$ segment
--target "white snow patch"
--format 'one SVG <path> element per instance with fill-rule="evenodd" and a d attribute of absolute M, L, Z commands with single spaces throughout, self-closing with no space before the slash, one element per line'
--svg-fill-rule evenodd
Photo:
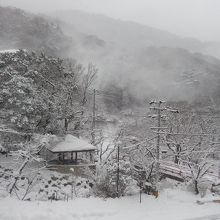
<path fill-rule="evenodd" d="M 6 150 L 0 143 L 0 151 L 1 153 L 6 152 Z"/>
<path fill-rule="evenodd" d="M 9 49 L 5 50 L 0 50 L 0 53 L 15 53 L 19 51 L 18 49 Z"/>
<path fill-rule="evenodd" d="M 209 204 L 200 205 L 196 204 L 197 196 L 184 191 L 167 189 L 168 190 L 163 191 L 158 199 L 144 194 L 142 197 L 142 203 L 140 204 L 138 195 L 116 199 L 108 199 L 104 200 L 99 198 L 77 198 L 68 202 L 59 201 L 53 202 L 22 202 L 11 198 L 7 198 L 0 200 L 0 220 L 24 220 L 63 220 L 61 219 L 70 220 L 78 219 L 83 220 L 96 220 L 100 219 L 105 220 L 147 220 L 145 219 L 154 220 L 182 220 L 211 215 L 220 215 L 220 204 L 208 203 Z"/>
<path fill-rule="evenodd" d="M 67 134 L 64 141 L 57 144 L 51 151 L 54 152 L 66 152 L 75 151 L 92 150 L 96 150 L 96 147 L 90 144 L 84 140 L 78 138 L 73 136 L 74 135 Z"/>

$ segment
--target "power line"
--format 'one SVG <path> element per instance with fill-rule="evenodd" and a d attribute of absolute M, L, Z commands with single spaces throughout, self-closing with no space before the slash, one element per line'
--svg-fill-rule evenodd
<path fill-rule="evenodd" d="M 178 133 L 164 132 L 159 131 L 159 134 L 172 135 L 174 135 L 179 136 L 177 135 L 184 136 L 211 136 L 220 135 L 218 134 L 209 134 L 203 133 L 199 134 L 187 133 Z M 153 131 L 154 133 L 158 133 L 158 131 Z"/>

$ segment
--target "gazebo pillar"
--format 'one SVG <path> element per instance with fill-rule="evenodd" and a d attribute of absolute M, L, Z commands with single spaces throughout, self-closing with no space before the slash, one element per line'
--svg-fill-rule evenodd
<path fill-rule="evenodd" d="M 62 160 L 61 155 L 61 153 L 58 153 L 58 160 L 61 161 Z"/>
<path fill-rule="evenodd" d="M 77 152 L 75 152 L 75 159 L 77 165 Z"/>
<path fill-rule="evenodd" d="M 62 157 L 63 161 L 65 160 L 65 156 L 63 152 L 63 159 Z"/>
<path fill-rule="evenodd" d="M 93 156 L 91 152 L 89 154 L 90 158 L 90 162 L 93 162 Z"/>

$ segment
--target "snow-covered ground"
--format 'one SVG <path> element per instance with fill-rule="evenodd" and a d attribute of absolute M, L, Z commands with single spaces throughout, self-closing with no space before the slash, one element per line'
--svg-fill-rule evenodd
<path fill-rule="evenodd" d="M 199 206 L 195 201 L 200 198 L 188 192 L 171 189 L 165 189 L 157 200 L 153 196 L 143 195 L 141 205 L 139 202 L 139 196 L 137 195 L 125 197 L 118 199 L 106 199 L 106 200 L 98 198 L 77 198 L 73 200 L 69 200 L 68 202 L 61 201 L 45 202 L 40 202 L 36 201 L 32 202 L 25 201 L 25 202 L 10 198 L 5 198 L 0 201 L 0 219 L 3 220 L 72 220 L 76 219 L 85 220 L 93 220 L 97 219 L 110 220 L 147 220 L 145 219 L 154 220 L 178 220 L 191 219 L 211 215 L 220 215 L 220 204 L 216 203 L 207 203 Z"/>
<path fill-rule="evenodd" d="M 17 49 L 9 49 L 5 50 L 0 50 L 0 53 L 15 53 L 19 50 Z"/>

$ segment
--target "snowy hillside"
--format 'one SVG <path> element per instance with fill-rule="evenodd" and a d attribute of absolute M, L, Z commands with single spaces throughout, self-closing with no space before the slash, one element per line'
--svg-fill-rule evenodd
<path fill-rule="evenodd" d="M 65 0 L 38 1 L 22 0 L 25 7 L 34 12 L 39 4 L 45 11 L 57 7 L 56 13 L 34 14 L 17 8 L 0 6 L 0 220 L 216 220 L 220 219 L 220 76 L 219 43 L 202 42 L 196 39 L 182 38 L 165 31 L 128 21 L 73 10 L 73 1 Z M 124 0 L 125 3 L 114 9 L 133 12 L 135 8 L 128 9 L 128 1 Z M 106 3 L 111 4 L 115 1 L 93 0 L 92 4 L 96 7 Z M 147 1 L 128 0 L 136 6 L 140 3 L 144 6 Z M 196 15 L 199 4 L 195 6 L 190 3 L 186 10 L 193 8 Z M 89 1 L 80 1 L 87 5 Z M 71 10 L 59 10 L 65 7 Z"/>
<path fill-rule="evenodd" d="M 198 94 L 213 97 L 218 86 L 213 84 L 219 80 L 220 72 L 220 61 L 214 55 L 218 50 L 219 45 L 217 43 L 212 50 L 216 52 L 212 53 L 207 51 L 208 43 L 203 43 L 195 39 L 182 38 L 165 31 L 138 24 L 139 23 L 117 20 L 109 17 L 77 11 L 59 11 L 51 15 L 58 20 L 60 26 L 65 34 L 72 37 L 75 43 L 73 50 L 69 55 L 86 63 L 92 61 L 97 64 L 99 70 L 99 83 L 102 89 L 107 89 L 109 85 L 113 84 L 126 92 L 129 92 L 143 101 L 143 96 L 153 97 L 154 96 L 165 97 L 170 99 L 189 100 L 193 98 L 198 98 Z M 183 81 L 184 74 L 195 75 L 199 85 L 194 88 L 190 87 L 184 79 Z"/>
<path fill-rule="evenodd" d="M 11 7 L 4 7 L 0 6 L 0 30 L 1 28 L 0 37 L 0 50 L 6 50 L 11 48 L 22 49 L 26 48 L 27 49 L 33 49 L 38 50 L 42 49 L 51 54 L 62 54 L 66 50 L 68 46 L 70 41 L 62 32 L 56 24 L 46 19 L 41 16 L 32 14 L 24 11 L 17 8 Z"/>

